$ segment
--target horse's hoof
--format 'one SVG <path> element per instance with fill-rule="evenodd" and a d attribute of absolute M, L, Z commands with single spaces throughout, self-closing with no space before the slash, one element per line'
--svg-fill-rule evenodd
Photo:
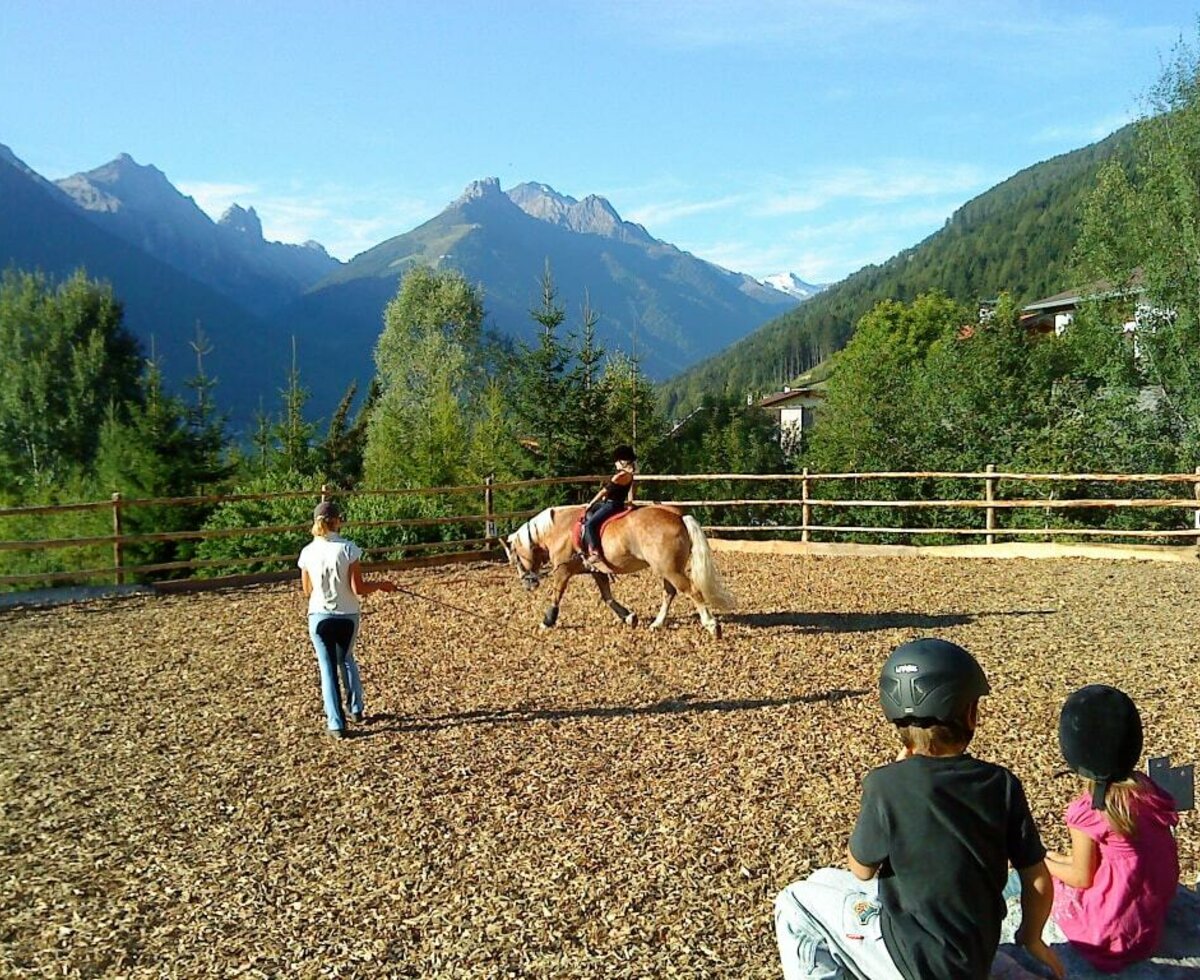
<path fill-rule="evenodd" d="M 638 617 L 636 613 L 631 612 L 628 616 L 625 617 L 625 623 L 631 627 L 636 627 L 638 624 Z"/>
<path fill-rule="evenodd" d="M 648 628 L 651 630 L 658 630 L 664 627 L 665 623 L 664 621 L 654 620 L 649 624 Z"/>
<path fill-rule="evenodd" d="M 720 639 L 722 636 L 722 629 L 719 622 L 714 622 L 707 628 L 711 635 L 716 639 Z"/>

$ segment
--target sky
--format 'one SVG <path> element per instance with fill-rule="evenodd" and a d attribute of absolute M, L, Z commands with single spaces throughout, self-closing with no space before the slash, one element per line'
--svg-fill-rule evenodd
<path fill-rule="evenodd" d="M 55 179 L 100 166 L 123 152 L 158 169 L 216 219 L 231 202 L 257 209 L 268 240 L 317 241 L 342 260 L 434 217 L 474 179 L 498 177 L 504 189 L 532 180 L 577 198 L 596 193 L 653 235 L 711 262 L 759 277 L 791 271 L 810 283 L 833 282 L 870 263 L 879 263 L 937 230 L 957 207 L 1027 166 L 1094 142 L 1137 117 L 1179 40 L 1195 43 L 1200 1 L 942 0 L 335 0 L 4 0 L 0 15 L 0 141 L 45 178 Z"/>

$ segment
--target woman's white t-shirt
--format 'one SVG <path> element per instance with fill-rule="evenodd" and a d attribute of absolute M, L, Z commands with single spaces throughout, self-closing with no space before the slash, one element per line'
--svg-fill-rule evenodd
<path fill-rule="evenodd" d="M 350 578 L 350 565 L 362 558 L 362 550 L 354 543 L 335 534 L 330 534 L 323 538 L 315 538 L 301 552 L 298 559 L 298 567 L 308 572 L 312 587 L 308 608 L 308 613 L 341 614 L 359 614 L 361 607 L 359 599 L 352 590 Z"/>

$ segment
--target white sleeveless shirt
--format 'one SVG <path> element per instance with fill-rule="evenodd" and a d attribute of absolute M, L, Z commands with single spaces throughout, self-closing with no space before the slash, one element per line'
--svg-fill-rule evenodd
<path fill-rule="evenodd" d="M 297 564 L 302 569 L 308 572 L 312 587 L 308 608 L 309 614 L 334 614 L 347 615 L 360 613 L 361 605 L 358 597 L 352 590 L 350 578 L 350 564 L 360 560 L 363 554 L 361 548 L 354 543 L 335 534 L 330 534 L 323 538 L 315 538 L 300 553 Z"/>

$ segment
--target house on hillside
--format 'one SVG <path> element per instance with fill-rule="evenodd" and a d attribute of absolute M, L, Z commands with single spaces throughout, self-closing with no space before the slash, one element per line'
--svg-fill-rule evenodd
<path fill-rule="evenodd" d="M 781 446 L 786 454 L 790 455 L 800 450 L 805 434 L 810 431 L 814 423 L 816 406 L 824 399 L 826 382 L 822 381 L 807 386 L 795 387 L 786 386 L 779 392 L 765 396 L 757 402 L 759 407 L 777 416 L 778 420 Z"/>
<path fill-rule="evenodd" d="M 1154 310 L 1142 301 L 1144 293 L 1140 275 L 1136 275 L 1131 285 L 1123 289 L 1118 289 L 1106 282 L 1096 282 L 1083 287 L 1077 287 L 1030 303 L 1021 309 L 1021 323 L 1033 332 L 1061 336 L 1073 320 L 1077 310 L 1084 301 L 1115 298 L 1127 301 L 1123 328 L 1126 335 L 1132 335 Z"/>

